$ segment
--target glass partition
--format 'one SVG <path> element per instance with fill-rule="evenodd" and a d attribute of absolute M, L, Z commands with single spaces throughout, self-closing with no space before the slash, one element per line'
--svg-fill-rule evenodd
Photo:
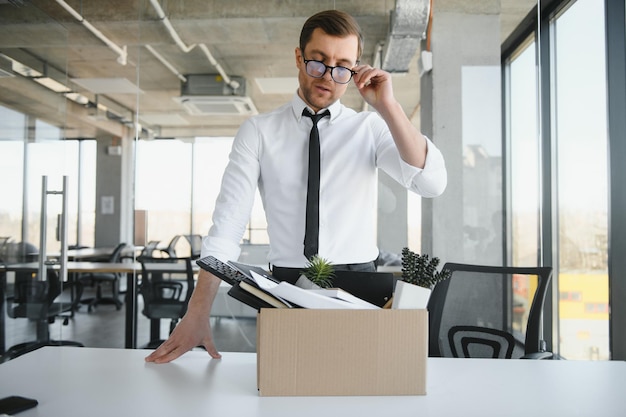
<path fill-rule="evenodd" d="M 293 53 L 302 23 L 318 6 L 269 7 L 258 2 L 174 2 L 137 0 L 112 3 L 77 1 L 72 13 L 60 2 L 0 2 L 0 243 L 4 262 L 16 262 L 17 243 L 29 242 L 28 253 L 39 252 L 42 176 L 48 176 L 50 190 L 59 191 L 64 176 L 68 177 L 68 245 L 94 250 L 88 260 L 108 260 L 118 242 L 130 245 L 123 256 L 127 268 L 118 279 L 121 290 L 134 300 L 135 311 L 103 304 L 90 312 L 80 305 L 66 327 L 60 319 L 50 328 L 56 338 L 76 338 L 88 346 L 125 347 L 146 342 L 151 323 L 141 314 L 142 298 L 136 291 L 140 278 L 137 256 L 152 243 L 157 246 L 151 255 L 193 255 L 192 239 L 207 233 L 234 134 L 249 115 L 270 111 L 289 101 L 298 87 Z M 519 30 L 520 22 L 547 18 L 537 11 L 537 0 L 510 3 L 432 2 L 433 21 L 405 72 L 392 74 L 395 93 L 413 123 L 430 136 L 445 154 L 450 183 L 444 195 L 433 202 L 410 196 L 405 218 L 378 225 L 396 245 L 403 243 L 447 261 L 535 266 L 543 250 L 556 256 L 561 349 L 568 358 L 604 358 L 608 357 L 607 206 L 606 122 L 602 12 L 593 1 L 580 0 L 549 18 L 554 36 L 550 45 L 541 44 L 535 28 Z M 366 35 L 363 63 L 380 64 L 382 46 L 388 34 L 393 1 L 366 11 L 361 2 L 345 0 L 335 6 L 356 15 Z M 268 243 L 264 213 L 258 194 L 242 244 L 244 261 L 265 265 Z M 213 316 L 240 319 L 226 331 L 243 336 L 225 348 L 254 350 L 254 342 L 244 330 L 253 330 L 255 313 L 244 310 L 222 291 Z M 61 250 L 57 237 L 61 199 L 57 193 L 48 194 L 46 252 L 53 255 Z M 535 58 L 550 48 L 553 101 L 548 109 L 539 108 L 542 63 Z M 33 326 L 8 317 L 5 304 L 6 347 L 33 337 Z M 552 226 L 559 236 L 546 246 L 541 205 L 545 203 L 544 187 L 548 181 L 556 187 L 548 198 L 555 210 Z M 357 111 L 364 108 L 363 100 L 351 84 L 342 102 Z M 551 174 L 541 170 L 546 143 L 553 149 Z M 502 60 L 502 46 L 512 37 L 519 37 L 516 51 Z M 85 279 L 84 298 L 95 298 L 99 286 Z M 547 138 L 541 128 L 547 111 L 554 131 Z M 107 338 L 95 330 L 98 321 L 109 320 Z M 9 273 L 7 290 L 12 291 L 15 273 Z M 162 338 L 169 330 L 169 323 L 162 321 Z M 84 270 L 70 278 L 84 279 Z M 110 286 L 100 288 L 108 295 Z"/>
<path fill-rule="evenodd" d="M 1 351 L 15 345 L 27 346 L 36 341 L 73 339 L 74 334 L 63 325 L 64 317 L 52 322 L 52 316 L 39 309 L 32 295 L 36 289 L 45 286 L 47 294 L 65 291 L 63 276 L 53 269 L 44 275 L 38 272 L 38 261 L 44 252 L 57 260 L 61 251 L 63 200 L 67 199 L 66 216 L 73 234 L 68 236 L 74 241 L 76 235 L 79 165 L 79 142 L 65 141 L 65 123 L 68 109 L 64 94 L 68 92 L 67 59 L 68 29 L 32 3 L 6 3 L 0 4 L 0 62 L 2 66 L 0 81 L 0 193 L 0 223 L 2 274 Z M 26 33 L 20 24 L 24 21 L 34 22 L 30 28 L 48 40 L 44 43 Z M 28 269 L 19 271 L 6 271 L 7 265 L 28 263 Z M 68 303 L 64 303 L 62 315 L 68 317 L 72 314 Z M 28 297 L 23 297 L 27 288 L 31 289 Z"/>

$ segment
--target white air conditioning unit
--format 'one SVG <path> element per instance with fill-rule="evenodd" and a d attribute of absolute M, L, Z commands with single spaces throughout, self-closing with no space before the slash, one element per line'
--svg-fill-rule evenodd
<path fill-rule="evenodd" d="M 250 97 L 226 96 L 182 96 L 174 99 L 181 104 L 190 115 L 252 115 L 257 114 L 256 108 Z"/>
<path fill-rule="evenodd" d="M 221 75 L 217 74 L 191 74 L 186 76 L 186 81 L 181 84 L 181 96 L 174 99 L 186 109 L 190 115 L 250 115 L 257 114 L 257 110 L 251 98 L 246 96 L 246 83 L 244 78 L 235 76 L 231 77 L 231 85 L 225 82 Z M 238 86 L 233 90 L 232 85 Z"/>

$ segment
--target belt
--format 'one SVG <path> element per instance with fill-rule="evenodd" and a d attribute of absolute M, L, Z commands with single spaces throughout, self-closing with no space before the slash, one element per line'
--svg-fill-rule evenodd
<path fill-rule="evenodd" d="M 286 281 L 293 284 L 298 280 L 304 268 L 282 267 L 272 265 L 271 268 L 272 276 L 281 281 Z M 376 271 L 376 265 L 374 261 L 369 261 L 371 262 L 348 264 L 333 264 L 334 271 L 357 271 L 372 272 Z"/>

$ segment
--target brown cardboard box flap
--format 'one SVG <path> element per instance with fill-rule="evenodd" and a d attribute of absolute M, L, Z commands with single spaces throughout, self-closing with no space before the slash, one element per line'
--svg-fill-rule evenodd
<path fill-rule="evenodd" d="M 262 309 L 257 322 L 258 336 L 257 343 L 258 387 L 261 396 L 355 395 L 425 395 L 427 344 L 427 310 L 326 310 L 304 309 Z"/>

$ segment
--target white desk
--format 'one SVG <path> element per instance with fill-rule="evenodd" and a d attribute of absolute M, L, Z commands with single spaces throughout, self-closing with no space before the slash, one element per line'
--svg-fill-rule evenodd
<path fill-rule="evenodd" d="M 524 360 L 451 359 L 431 358 L 428 362 L 428 394 L 424 396 L 386 397 L 258 397 L 256 387 L 256 353 L 223 353 L 223 360 L 210 360 L 205 351 L 190 352 L 172 363 L 163 365 L 147 364 L 142 361 L 149 351 L 141 350 L 47 347 L 0 365 L 0 394 L 5 395 L 21 395 L 37 399 L 40 403 L 36 408 L 19 414 L 20 417 L 44 416 L 49 417 L 103 417 L 140 416 L 163 417 L 212 416 L 266 416 L 270 417 L 343 416 L 498 416 L 546 416 L 555 417 L 585 416 L 622 417 L 626 415 L 626 402 L 623 397 L 626 362 L 531 361 Z"/>

